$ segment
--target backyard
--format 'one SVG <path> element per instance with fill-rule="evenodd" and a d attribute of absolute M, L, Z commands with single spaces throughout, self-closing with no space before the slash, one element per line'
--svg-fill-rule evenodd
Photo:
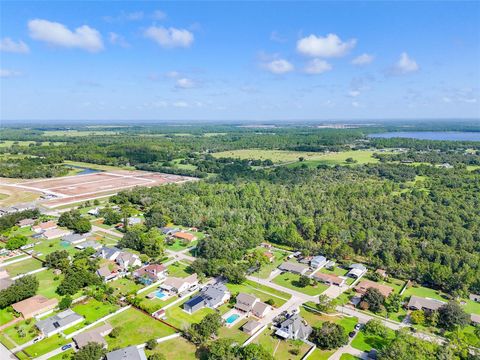
<path fill-rule="evenodd" d="M 322 283 L 318 283 L 315 285 L 310 285 L 303 287 L 299 286 L 300 275 L 287 272 L 279 275 L 274 278 L 273 282 L 277 284 L 308 295 L 315 296 L 320 294 L 324 292 L 329 286 Z"/>

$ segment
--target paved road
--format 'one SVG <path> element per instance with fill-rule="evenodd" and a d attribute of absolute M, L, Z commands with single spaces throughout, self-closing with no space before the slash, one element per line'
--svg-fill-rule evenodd
<path fill-rule="evenodd" d="M 5 360 L 14 360 L 18 359 L 15 355 L 2 344 L 0 342 L 0 359 Z"/>

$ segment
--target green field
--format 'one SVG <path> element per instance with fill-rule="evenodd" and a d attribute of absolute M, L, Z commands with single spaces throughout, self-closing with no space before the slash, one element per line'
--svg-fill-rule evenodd
<path fill-rule="evenodd" d="M 39 286 L 37 294 L 42 295 L 48 298 L 56 298 L 60 300 L 61 296 L 55 293 L 56 290 L 63 278 L 63 275 L 57 276 L 54 275 L 52 270 L 48 269 L 34 274 L 39 282 Z"/>
<path fill-rule="evenodd" d="M 351 158 L 357 161 L 356 164 L 375 163 L 379 161 L 371 156 L 375 152 L 368 150 L 349 151 L 328 153 L 295 151 L 273 150 L 249 149 L 240 149 L 242 150 L 225 151 L 212 154 L 217 158 L 227 157 L 244 159 L 271 160 L 274 164 L 290 163 L 301 164 L 299 159 L 304 158 L 304 163 L 310 166 L 316 166 L 321 164 L 330 165 L 346 165 L 345 159 Z"/>
<path fill-rule="evenodd" d="M 18 143 L 14 145 L 18 146 L 29 146 L 30 144 L 34 144 L 37 142 L 33 141 L 15 141 L 7 140 L 4 140 L 0 141 L 0 148 L 5 147 L 11 147 L 15 142 Z M 45 142 L 41 142 L 41 145 L 44 146 L 52 144 L 55 145 L 61 145 L 66 143 L 64 142 L 52 142 L 52 143 L 44 141 Z"/>
<path fill-rule="evenodd" d="M 299 275 L 286 272 L 279 275 L 274 278 L 273 282 L 277 284 L 308 295 L 315 296 L 320 294 L 324 292 L 329 286 L 324 284 L 319 283 L 315 286 L 309 285 L 305 287 L 300 287 L 297 285 L 300 277 Z"/>
<path fill-rule="evenodd" d="M 14 277 L 18 275 L 27 273 L 31 271 L 39 269 L 42 267 L 42 263 L 39 261 L 32 258 L 29 258 L 29 259 L 17 262 L 16 263 L 5 266 L 4 269 L 8 271 L 9 275 L 12 277 Z"/>
<path fill-rule="evenodd" d="M 372 349 L 380 350 L 388 344 L 390 340 L 395 337 L 393 330 L 388 329 L 387 332 L 388 334 L 386 338 L 375 335 L 366 335 L 363 331 L 359 331 L 357 335 L 351 343 L 351 346 L 357 349 L 364 351 L 369 351 Z"/>
<path fill-rule="evenodd" d="M 42 136 L 55 136 L 64 137 L 85 136 L 90 136 L 111 135 L 116 135 L 117 133 L 118 132 L 110 131 L 102 131 L 98 130 L 92 131 L 67 130 L 48 130 L 43 132 Z"/>
<path fill-rule="evenodd" d="M 106 338 L 109 348 L 122 348 L 132 345 L 136 345 L 144 343 L 151 339 L 156 339 L 173 334 L 176 331 L 171 328 L 157 320 L 156 320 L 133 308 L 131 308 L 109 319 L 108 322 L 113 328 L 120 327 L 120 336 L 114 338 L 106 336 Z"/>
<path fill-rule="evenodd" d="M 167 271 L 168 269 L 168 276 L 171 277 L 175 277 L 184 278 L 192 274 L 193 273 L 190 268 L 189 265 L 178 261 L 168 266 Z"/>
<path fill-rule="evenodd" d="M 120 278 L 109 283 L 109 287 L 110 286 L 114 288 L 114 293 L 115 295 L 119 294 L 124 295 L 133 294 L 135 293 L 143 287 L 141 284 L 136 284 L 134 281 L 127 278 Z"/>
<path fill-rule="evenodd" d="M 250 284 L 244 282 L 243 284 L 229 284 L 231 283 L 226 284 L 227 288 L 231 291 L 232 297 L 241 292 L 250 294 L 255 296 L 259 298 L 263 302 L 264 302 L 270 299 L 274 300 L 274 306 L 278 307 L 284 304 L 288 298 L 288 293 L 283 296 L 276 296 L 275 289 L 270 288 L 263 286 L 262 288 L 256 287 L 256 283 Z"/>
<path fill-rule="evenodd" d="M 39 254 L 38 257 L 43 260 L 45 259 L 47 255 L 55 251 L 61 250 L 65 250 L 71 255 L 79 251 L 73 246 L 64 242 L 60 239 L 53 239 L 51 240 L 42 240 L 39 245 L 35 245 L 33 249 Z"/>

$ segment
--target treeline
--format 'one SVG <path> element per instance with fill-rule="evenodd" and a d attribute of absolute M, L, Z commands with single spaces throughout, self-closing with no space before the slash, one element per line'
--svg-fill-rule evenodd
<path fill-rule="evenodd" d="M 230 272 L 235 274 L 237 266 L 242 272 L 248 265 L 245 255 L 247 251 L 265 240 L 303 250 L 307 253 L 321 253 L 327 256 L 347 261 L 358 256 L 368 259 L 372 266 L 382 266 L 395 276 L 412 279 L 454 294 L 480 291 L 480 175 L 459 170 L 451 171 L 432 169 L 428 179 L 422 183 L 423 188 L 401 191 L 401 184 L 379 174 L 368 174 L 369 166 L 349 168 L 294 169 L 280 168 L 270 171 L 273 181 L 266 178 L 228 183 L 220 182 L 200 182 L 177 186 L 165 186 L 148 189 L 142 188 L 120 193 L 111 200 L 117 203 L 131 203 L 146 209 L 155 204 L 175 223 L 205 229 L 212 237 L 199 243 L 198 252 L 201 258 L 198 269 L 210 274 Z"/>
<path fill-rule="evenodd" d="M 49 156 L 44 158 L 40 157 L 12 158 L 8 158 L 0 161 L 0 177 L 15 178 L 23 178 L 27 179 L 34 178 L 48 178 L 66 175 L 68 173 L 68 169 L 60 163 L 63 162 L 63 158 L 58 156 Z"/>
<path fill-rule="evenodd" d="M 40 216 L 40 212 L 37 208 L 32 210 L 27 210 L 14 213 L 5 215 L 1 217 L 0 218 L 0 232 L 7 230 L 14 226 L 18 222 L 24 219 L 32 218 L 36 218 Z"/>
<path fill-rule="evenodd" d="M 447 163 L 453 166 L 458 164 L 469 165 L 480 165 L 480 149 L 473 153 L 465 153 L 465 151 L 458 151 L 450 150 L 445 152 L 437 151 L 429 151 L 425 152 L 415 151 L 410 151 L 402 153 L 393 154 L 375 153 L 374 156 L 383 162 L 389 162 L 393 161 L 404 162 L 414 162 L 436 164 L 442 164 Z"/>

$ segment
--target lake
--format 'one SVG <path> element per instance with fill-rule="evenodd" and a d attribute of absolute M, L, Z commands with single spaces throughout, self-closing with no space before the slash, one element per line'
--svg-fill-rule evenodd
<path fill-rule="evenodd" d="M 437 140 L 460 141 L 480 141 L 480 132 L 441 131 L 413 131 L 411 132 L 388 132 L 384 133 L 370 134 L 369 137 L 378 138 L 408 138 L 424 140 Z"/>
<path fill-rule="evenodd" d="M 83 170 L 76 174 L 79 175 L 83 175 L 95 173 L 100 172 L 100 170 L 98 170 L 90 168 L 73 165 L 67 165 L 68 167 L 78 169 L 79 169 Z"/>

